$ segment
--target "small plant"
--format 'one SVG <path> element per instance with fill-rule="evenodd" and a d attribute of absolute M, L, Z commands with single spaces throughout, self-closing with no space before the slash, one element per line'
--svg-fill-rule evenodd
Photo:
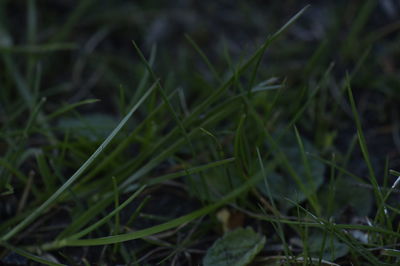
<path fill-rule="evenodd" d="M 0 16 L 0 50 L 2 75 L 0 82 L 0 262 L 5 265 L 76 265 L 106 264 L 147 265 L 250 265 L 393 265 L 399 262 L 397 185 L 400 173 L 394 170 L 388 156 L 382 165 L 373 137 L 383 128 L 368 128 L 372 116 L 385 116 L 385 110 L 368 102 L 359 88 L 371 82 L 368 75 L 376 62 L 368 62 L 368 56 L 383 37 L 377 32 L 361 38 L 376 1 L 367 1 L 361 5 L 341 49 L 333 49 L 338 36 L 334 28 L 312 52 L 303 42 L 293 43 L 293 28 L 300 27 L 314 7 L 305 7 L 250 52 L 239 55 L 226 43 L 218 56 L 201 44 L 201 34 L 187 35 L 187 46 L 179 47 L 178 54 L 166 53 L 161 44 L 150 49 L 145 41 L 133 42 L 126 51 L 114 47 L 110 36 L 128 21 L 140 28 L 146 23 L 130 15 L 137 8 L 136 4 L 83 0 L 75 6 L 66 3 L 65 21 L 60 26 L 42 15 L 57 12 L 59 3 L 46 7 L 30 0 L 25 5 L 27 25 L 24 33 L 11 31 L 11 16 Z M 164 22 L 148 28 L 147 40 L 161 38 L 168 27 Z M 1 3 L 0 15 L 23 7 L 18 3 Z M 177 23 L 188 18 L 177 12 L 159 17 Z M 297 68 L 291 56 L 296 50 L 308 55 Z M 152 16 L 151 8 L 143 4 L 144 14 Z M 387 77 L 380 84 L 390 84 L 394 77 Z M 397 130 L 397 121 L 391 121 L 390 130 Z M 383 96 L 398 97 L 393 90 Z M 90 39 L 83 38 L 87 32 L 91 32 Z M 331 61 L 335 52 L 340 59 Z M 137 57 L 129 55 L 134 50 Z"/>

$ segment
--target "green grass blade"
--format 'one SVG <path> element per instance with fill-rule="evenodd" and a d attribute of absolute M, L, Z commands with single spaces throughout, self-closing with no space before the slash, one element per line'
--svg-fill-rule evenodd
<path fill-rule="evenodd" d="M 185 34 L 185 37 L 197 52 L 201 57 L 208 67 L 212 73 L 214 77 L 218 82 L 222 83 L 222 80 L 220 76 L 213 65 L 205 54 L 202 50 L 196 43 L 189 35 Z"/>
<path fill-rule="evenodd" d="M 111 212 L 101 219 L 87 228 L 71 236 L 67 237 L 67 239 L 78 239 L 88 234 L 96 229 L 105 223 L 113 217 L 113 216 L 118 215 L 118 213 L 136 198 L 140 195 L 140 193 L 144 190 L 145 186 L 140 187 L 137 191 L 121 204 L 117 207 Z M 60 240 L 61 242 L 64 240 Z"/>
<path fill-rule="evenodd" d="M 23 135 L 26 139 L 28 136 L 28 134 L 33 126 L 33 125 L 36 121 L 42 107 L 46 100 L 45 98 L 42 98 L 38 104 L 33 109 L 26 126 L 23 133 Z"/>
<path fill-rule="evenodd" d="M 145 229 L 125 234 L 113 236 L 104 237 L 93 239 L 82 239 L 84 240 L 67 239 L 56 242 L 46 248 L 59 248 L 65 246 L 85 246 L 104 245 L 117 243 L 141 238 L 165 231 L 166 230 L 177 227 L 184 224 L 188 223 L 202 216 L 206 215 L 215 210 L 228 203 L 250 189 L 254 185 L 262 179 L 262 176 L 255 176 L 249 180 L 240 187 L 236 189 L 224 197 L 216 203 L 175 219 L 168 222 Z"/>
<path fill-rule="evenodd" d="M 352 92 L 350 84 L 350 80 L 348 78 L 346 79 L 347 85 L 348 95 L 349 99 L 356 125 L 358 138 L 359 143 L 363 157 L 367 165 L 369 173 L 369 179 L 373 187 L 374 192 L 377 202 L 378 206 L 383 206 L 384 202 L 382 193 L 381 193 L 373 167 L 367 146 L 360 119 L 358 113 Z M 377 218 L 382 217 L 386 217 L 385 213 L 384 213 L 383 208 L 379 214 L 378 212 Z"/>
<path fill-rule="evenodd" d="M 1 240 L 6 241 L 8 240 L 23 229 L 33 221 L 47 209 L 66 189 L 70 187 L 75 180 L 79 178 L 82 174 L 92 163 L 103 151 L 113 139 L 126 123 L 128 120 L 139 107 L 147 98 L 155 88 L 158 81 L 156 81 L 151 87 L 143 96 L 138 102 L 122 120 L 98 148 L 89 158 L 69 179 L 50 197 L 40 206 L 36 209 L 26 218 L 17 225 L 6 234 L 1 237 Z"/>
<path fill-rule="evenodd" d="M 298 12 L 290 19 L 272 36 L 271 40 L 275 40 L 277 38 L 290 26 L 308 9 L 310 5 L 307 5 Z"/>
<path fill-rule="evenodd" d="M 277 142 L 267 131 L 266 134 L 266 139 L 269 145 L 271 146 L 271 150 L 275 152 L 278 159 L 282 160 L 282 165 L 287 172 L 291 177 L 300 190 L 306 197 L 310 204 L 313 208 L 314 210 L 318 210 L 319 209 L 319 205 L 315 195 L 310 195 L 310 194 L 305 183 L 304 185 L 300 177 L 294 169 L 291 163 L 288 159 L 284 152 L 282 151 Z"/>
<path fill-rule="evenodd" d="M 147 185 L 152 185 L 167 181 L 173 179 L 187 175 L 188 173 L 191 174 L 199 173 L 215 167 L 218 167 L 235 161 L 235 158 L 230 158 L 226 159 L 214 162 L 199 166 L 195 167 L 169 174 L 153 178 L 146 182 Z"/>
<path fill-rule="evenodd" d="M 314 179 L 312 175 L 310 164 L 305 150 L 303 142 L 298 131 L 297 127 L 295 125 L 294 129 L 296 138 L 299 148 L 301 155 L 302 162 L 305 170 L 307 181 L 307 187 L 310 186 L 312 187 L 312 195 L 309 196 L 313 198 L 316 205 L 315 206 L 317 215 L 320 215 L 321 211 L 321 207 L 317 199 L 317 195 L 316 194 L 317 190 L 317 186 L 314 181 Z"/>
<path fill-rule="evenodd" d="M 133 105 L 142 94 L 148 81 L 150 76 L 150 73 L 147 68 L 146 70 L 142 76 L 135 93 L 133 97 L 132 98 L 132 102 L 129 104 Z M 157 47 L 155 44 L 152 48 L 150 53 L 149 64 L 151 68 L 153 67 L 157 53 Z"/>
<path fill-rule="evenodd" d="M 68 104 L 62 107 L 46 117 L 48 118 L 46 119 L 51 120 L 72 110 L 78 107 L 83 105 L 90 104 L 100 101 L 99 99 L 88 99 L 76 103 L 70 104 Z"/>
<path fill-rule="evenodd" d="M 46 160 L 46 158 L 42 151 L 39 151 L 36 155 L 36 161 L 38 166 L 39 172 L 44 184 L 45 184 L 46 193 L 48 193 L 54 190 L 55 176 L 51 174 L 51 170 Z"/>
<path fill-rule="evenodd" d="M 179 118 L 172 105 L 170 100 L 164 90 L 160 83 L 157 81 L 158 86 L 158 90 L 160 93 L 162 97 L 164 102 L 165 102 L 168 109 L 170 111 L 178 125 L 182 133 L 190 147 L 193 150 L 192 144 L 187 132 L 182 122 Z M 151 67 L 150 63 L 148 62 L 143 54 L 137 45 L 133 40 L 132 42 L 142 61 L 145 65 L 148 71 L 152 76 L 154 80 L 157 80 L 156 74 L 154 72 Z"/>
<path fill-rule="evenodd" d="M 265 51 L 282 33 L 286 31 L 288 27 L 292 25 L 305 11 L 309 7 L 306 6 L 296 14 L 285 24 L 274 34 L 266 40 L 256 52 L 231 75 L 229 79 L 212 94 L 196 107 L 188 118 L 186 122 L 189 124 L 202 113 L 205 109 L 219 98 L 236 80 L 238 76 L 239 76 L 253 64 Z"/>
<path fill-rule="evenodd" d="M 102 199 L 98 200 L 96 203 L 91 205 L 86 211 L 82 213 L 72 221 L 72 223 L 67 226 L 57 237 L 57 239 L 62 239 L 76 232 L 87 224 L 97 215 L 107 208 L 107 207 L 112 201 L 112 197 L 107 196 Z"/>

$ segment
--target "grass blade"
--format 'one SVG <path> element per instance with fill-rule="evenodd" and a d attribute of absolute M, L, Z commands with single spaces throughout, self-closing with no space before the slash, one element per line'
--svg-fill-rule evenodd
<path fill-rule="evenodd" d="M 133 114 L 138 108 L 146 99 L 146 98 L 152 93 L 158 82 L 157 80 L 151 87 L 143 96 L 138 102 L 122 120 L 99 147 L 79 169 L 49 198 L 26 218 L 6 234 L 1 237 L 1 241 L 7 241 L 23 229 L 33 221 L 47 209 L 66 189 L 70 187 L 75 180 L 79 178 L 82 174 L 92 163 L 103 151 L 122 128 Z"/>
<path fill-rule="evenodd" d="M 254 176 L 241 186 L 230 193 L 216 203 L 205 207 L 186 215 L 177 218 L 168 222 L 145 229 L 126 234 L 90 239 L 77 240 L 73 239 L 67 239 L 56 242 L 46 248 L 58 248 L 66 246 L 85 246 L 104 245 L 118 243 L 122 242 L 141 238 L 165 231 L 166 230 L 177 227 L 184 224 L 188 223 L 202 216 L 206 215 L 215 210 L 228 203 L 234 199 L 238 197 L 248 190 L 263 178 L 262 176 Z"/>

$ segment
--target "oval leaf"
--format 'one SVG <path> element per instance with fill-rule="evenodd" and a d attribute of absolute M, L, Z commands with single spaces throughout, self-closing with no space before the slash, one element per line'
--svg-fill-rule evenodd
<path fill-rule="evenodd" d="M 246 265 L 251 262 L 256 255 L 263 247 L 266 241 L 265 237 L 259 235 L 253 231 L 253 229 L 249 227 L 245 229 L 241 228 L 227 233 L 221 238 L 216 241 L 208 250 L 203 262 L 205 266 L 227 266 L 225 265 L 233 266 L 237 266 Z"/>

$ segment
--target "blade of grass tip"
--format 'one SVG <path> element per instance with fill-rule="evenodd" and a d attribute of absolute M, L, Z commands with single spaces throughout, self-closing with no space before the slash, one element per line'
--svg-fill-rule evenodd
<path fill-rule="evenodd" d="M 229 53 L 229 46 L 226 41 L 226 38 L 224 38 L 222 39 L 223 43 L 223 57 L 225 60 L 228 67 L 227 66 L 227 71 L 229 74 L 229 71 L 233 73 L 235 72 L 235 68 L 232 61 L 231 55 Z"/>
<path fill-rule="evenodd" d="M 271 39 L 274 40 L 277 38 L 290 26 L 308 9 L 310 5 L 307 5 L 298 12 L 290 19 L 273 35 Z"/>
<path fill-rule="evenodd" d="M 275 216 L 279 217 L 280 216 L 281 216 L 279 212 L 277 210 L 275 202 L 273 199 L 272 195 L 268 181 L 267 176 L 265 169 L 264 164 L 262 160 L 260 152 L 258 146 L 256 149 L 258 161 L 259 161 L 261 171 L 265 185 L 267 193 L 268 199 L 269 200 L 272 207 L 271 210 Z"/>
<path fill-rule="evenodd" d="M 272 42 L 278 38 L 287 28 L 291 25 L 308 9 L 309 5 L 307 5 L 297 13 L 274 34 L 272 36 L 269 41 Z M 253 61 L 256 60 L 256 64 L 253 70 L 251 78 L 249 83 L 250 85 L 248 88 L 248 96 L 250 96 L 252 87 L 253 87 L 259 67 L 267 46 L 266 46 L 261 49 L 261 50 L 253 60 Z"/>
<path fill-rule="evenodd" d="M 346 169 L 349 163 L 354 150 L 357 144 L 357 136 L 355 133 L 351 139 L 350 143 L 342 161 L 342 168 L 345 169 Z M 341 178 L 343 174 L 343 171 L 340 171 L 338 175 L 338 178 Z M 360 181 L 366 183 L 363 179 L 359 178 L 357 179 Z"/>
<path fill-rule="evenodd" d="M 373 187 L 378 206 L 384 205 L 383 197 L 378 184 L 374 169 L 373 168 L 366 142 L 361 123 L 351 89 L 349 76 L 347 76 L 346 81 L 346 86 L 348 91 L 348 95 L 353 114 L 355 120 L 360 148 L 369 171 L 369 179 Z M 385 216 L 384 213 L 380 213 L 383 215 Z"/>
<path fill-rule="evenodd" d="M 231 86 L 238 76 L 239 76 L 258 58 L 260 54 L 264 53 L 265 50 L 290 26 L 302 15 L 309 6 L 308 4 L 296 14 L 275 33 L 265 41 L 259 49 L 244 63 L 235 71 L 234 70 L 229 79 L 222 85 L 216 90 L 206 99 L 193 110 L 191 114 L 187 119 L 186 123 L 188 124 L 192 123 L 193 120 L 197 119 L 200 114 L 210 105 L 215 101 Z"/>
<path fill-rule="evenodd" d="M 72 110 L 78 107 L 83 105 L 95 103 L 101 100 L 97 99 L 88 99 L 76 103 L 70 104 L 68 104 L 62 107 L 55 111 L 51 114 L 47 116 L 47 120 L 51 120 Z"/>
<path fill-rule="evenodd" d="M 253 70 L 252 73 L 252 75 L 249 84 L 247 92 L 247 96 L 250 97 L 251 95 L 252 90 L 255 82 L 258 71 L 260 65 L 262 60 L 265 53 L 265 50 L 259 55 Z"/>
<path fill-rule="evenodd" d="M 185 34 L 185 37 L 193 47 L 196 51 L 201 57 L 208 67 L 212 73 L 215 79 L 220 83 L 222 83 L 222 80 L 220 76 L 206 55 L 202 50 L 197 44 L 189 35 Z"/>
<path fill-rule="evenodd" d="M 146 69 L 145 73 L 143 74 L 135 93 L 130 104 L 130 106 L 134 104 L 143 92 L 142 92 L 145 87 L 147 82 L 148 82 L 150 74 L 150 72 Z M 151 49 L 149 63 L 150 67 L 153 67 L 157 53 L 157 46 L 155 45 L 153 45 Z"/>
<path fill-rule="evenodd" d="M 225 156 L 222 145 L 221 144 L 218 140 L 216 136 L 212 133 L 204 128 L 199 127 L 201 128 L 199 129 L 212 139 L 212 141 L 215 145 L 216 148 L 215 148 L 219 157 L 217 158 L 221 159 L 225 157 Z"/>
<path fill-rule="evenodd" d="M 158 86 L 158 90 L 160 93 L 162 97 L 164 102 L 166 103 L 167 107 L 173 116 L 178 125 L 182 132 L 182 133 L 190 147 L 194 156 L 195 156 L 193 147 L 192 143 L 182 122 L 179 118 L 173 107 L 160 82 L 158 81 L 157 82 Z M 158 80 L 158 79 L 155 74 L 151 67 L 151 66 L 137 45 L 133 40 L 132 42 L 136 50 L 142 61 L 145 65 L 148 71 L 152 76 L 154 80 Z"/>
<path fill-rule="evenodd" d="M 330 74 L 334 66 L 334 63 L 331 63 L 325 72 L 323 76 L 309 96 L 305 104 L 297 111 L 295 115 L 284 129 L 282 132 L 282 136 L 286 133 L 288 129 L 293 127 L 293 126 L 301 116 L 306 110 L 308 106 L 309 106 L 319 90 L 323 83 L 329 78 L 329 74 Z"/>
<path fill-rule="evenodd" d="M 317 186 L 314 181 L 311 170 L 310 164 L 305 150 L 304 145 L 297 128 L 295 125 L 294 128 L 296 138 L 299 148 L 301 155 L 301 157 L 306 174 L 307 182 L 307 187 L 311 186 L 312 191 L 312 195 L 310 195 L 314 200 L 316 209 L 315 210 L 318 216 L 321 214 L 321 207 L 318 200 L 317 199 L 317 194 L 316 196 L 317 190 Z"/>
<path fill-rule="evenodd" d="M 46 210 L 66 189 L 70 187 L 73 182 L 82 175 L 82 174 L 92 163 L 104 150 L 126 123 L 128 120 L 139 107 L 147 98 L 151 94 L 158 83 L 157 80 L 130 111 L 97 149 L 89 158 L 60 188 L 41 205 L 37 208 L 27 217 L 12 229 L 6 234 L 1 237 L 1 240 L 6 241 L 22 230 Z"/>
<path fill-rule="evenodd" d="M 73 240 L 66 239 L 57 243 L 51 248 L 58 248 L 66 246 L 87 246 L 104 245 L 118 243 L 141 238 L 168 230 L 190 222 L 203 216 L 208 214 L 213 211 L 230 202 L 234 199 L 238 197 L 253 187 L 257 183 L 263 178 L 260 176 L 254 176 L 246 182 L 240 187 L 236 189 L 224 197 L 219 201 L 213 204 L 207 206 L 191 213 L 177 218 L 167 222 L 152 227 L 129 233 L 120 235 L 97 238 L 93 239 Z"/>
<path fill-rule="evenodd" d="M 390 169 L 389 173 L 392 175 L 399 177 L 400 177 L 400 172 L 392 169 Z M 396 185 L 398 184 L 396 183 L 395 183 Z"/>
<path fill-rule="evenodd" d="M 147 206 L 148 201 L 153 197 L 149 195 L 148 195 L 139 203 L 138 207 L 137 207 L 129 218 L 127 222 L 125 223 L 125 227 L 127 228 L 131 227 L 131 225 L 133 222 L 139 215 L 142 211 L 145 206 Z"/>
<path fill-rule="evenodd" d="M 361 67 L 365 65 L 365 61 L 368 57 L 372 49 L 372 46 L 369 46 L 363 53 L 359 58 L 357 61 L 356 65 L 349 75 L 349 79 L 352 80 L 355 75 L 357 74 Z"/>
<path fill-rule="evenodd" d="M 271 90 L 276 90 L 280 89 L 284 87 L 283 84 L 275 85 L 264 85 L 264 82 L 262 82 L 251 89 L 251 93 L 260 92 L 265 92 Z"/>
<path fill-rule="evenodd" d="M 178 126 L 191 151 L 193 157 L 197 157 L 196 156 L 192 142 L 184 125 L 181 120 L 180 120 L 171 103 L 170 100 L 164 90 L 164 89 L 159 81 L 157 81 L 158 86 L 158 90 L 160 93 L 164 102 L 165 102 L 168 109 L 173 116 L 174 119 L 178 125 Z M 134 41 L 132 41 L 134 47 L 135 47 L 136 51 L 149 72 L 154 80 L 158 80 L 158 79 L 150 64 L 149 63 L 137 45 Z M 202 182 L 204 183 L 203 178 L 201 178 Z M 190 175 L 189 172 L 188 175 Z"/>

